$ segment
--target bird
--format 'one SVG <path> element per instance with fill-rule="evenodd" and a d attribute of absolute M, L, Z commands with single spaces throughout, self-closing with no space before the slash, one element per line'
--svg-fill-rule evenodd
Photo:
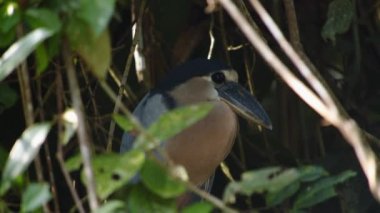
<path fill-rule="evenodd" d="M 162 114 L 179 107 L 207 102 L 213 105 L 213 109 L 205 117 L 168 140 L 163 142 L 162 146 L 170 159 L 176 164 L 183 166 L 186 170 L 188 174 L 190 182 L 209 191 L 211 190 L 212 181 L 215 170 L 230 152 L 238 132 L 238 123 L 237 114 L 267 129 L 272 129 L 272 125 L 271 120 L 262 106 L 252 94 L 238 83 L 238 73 L 233 68 L 218 60 L 197 58 L 184 63 L 174 68 L 152 89 L 142 98 L 133 112 L 133 114 L 145 128 L 154 123 Z M 123 134 L 120 152 L 124 152 L 132 149 L 134 139 L 136 135 L 126 132 Z"/>

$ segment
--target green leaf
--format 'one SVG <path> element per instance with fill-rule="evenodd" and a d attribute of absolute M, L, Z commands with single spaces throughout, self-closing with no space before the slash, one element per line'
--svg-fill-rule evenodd
<path fill-rule="evenodd" d="M 126 212 L 125 207 L 125 206 L 124 202 L 117 200 L 112 200 L 108 201 L 95 211 L 95 213 L 121 213 Z"/>
<path fill-rule="evenodd" d="M 24 131 L 22 135 L 15 143 L 10 152 L 9 157 L 5 166 L 2 176 L 2 180 L 0 190 L 0 195 L 4 194 L 9 187 L 11 181 L 23 172 L 29 165 L 34 158 L 38 153 L 41 146 L 48 134 L 51 128 L 52 124 L 48 122 L 35 124 L 31 126 Z"/>
<path fill-rule="evenodd" d="M 299 190 L 300 186 L 300 185 L 299 181 L 294 181 L 283 187 L 278 189 L 279 190 L 272 191 L 266 194 L 265 199 L 268 207 L 272 207 L 277 205 L 281 203 L 286 199 L 293 195 Z"/>
<path fill-rule="evenodd" d="M 323 40 L 331 40 L 335 45 L 335 35 L 345 33 L 349 29 L 354 16 L 354 6 L 351 0 L 333 0 L 329 5 L 326 22 L 323 27 L 321 32 Z"/>
<path fill-rule="evenodd" d="M 336 184 L 341 183 L 352 177 L 356 175 L 356 173 L 352 171 L 346 171 L 336 176 L 327 177 L 322 179 L 321 179 L 309 186 L 304 190 L 299 193 L 294 204 L 293 209 L 299 209 L 311 207 L 336 195 L 334 187 Z"/>
<path fill-rule="evenodd" d="M 152 160 L 146 160 L 144 165 L 141 171 L 141 176 L 142 180 L 146 187 L 158 195 L 164 198 L 172 198 L 184 193 L 186 189 L 184 185 L 167 174 L 166 170 L 156 162 Z"/>
<path fill-rule="evenodd" d="M 79 9 L 76 13 L 79 18 L 86 22 L 94 33 L 96 37 L 103 33 L 106 29 L 107 25 L 111 18 L 113 13 L 115 4 L 115 0 L 82 0 L 81 5 Z"/>
<path fill-rule="evenodd" d="M 87 39 L 87 41 L 80 44 L 77 49 L 79 54 L 90 68 L 93 73 L 98 79 L 103 80 L 105 79 L 107 72 L 111 62 L 111 47 L 109 35 L 108 31 L 105 31 L 99 35 L 95 40 Z"/>
<path fill-rule="evenodd" d="M 37 66 L 36 76 L 40 76 L 47 67 L 49 63 L 49 57 L 46 48 L 44 44 L 41 44 L 36 48 L 35 55 Z"/>
<path fill-rule="evenodd" d="M 65 162 L 65 168 L 70 172 L 74 171 L 79 169 L 82 164 L 82 158 L 80 154 L 77 154 L 71 157 L 67 160 Z"/>
<path fill-rule="evenodd" d="M 20 21 L 21 20 L 21 16 L 18 4 L 13 1 L 12 2 L 8 2 L 1 7 L 0 8 L 0 33 L 7 33 L 13 29 Z"/>
<path fill-rule="evenodd" d="M 113 120 L 125 131 L 128 132 L 134 129 L 134 126 L 132 122 L 125 116 L 119 114 L 116 114 L 112 115 Z"/>
<path fill-rule="evenodd" d="M 27 189 L 24 192 L 22 196 L 21 208 L 21 212 L 31 212 L 42 206 L 42 205 L 46 203 L 51 199 L 51 195 L 49 189 L 49 185 L 45 183 L 33 183 L 29 184 Z"/>
<path fill-rule="evenodd" d="M 135 185 L 132 189 L 128 197 L 128 211 L 126 212 L 135 213 L 175 213 L 177 212 L 175 199 L 164 199 L 151 192 L 146 189 L 141 185 Z"/>
<path fill-rule="evenodd" d="M 140 169 L 144 162 L 145 158 L 145 154 L 141 151 L 136 150 L 132 150 L 123 154 L 114 154 L 114 153 L 99 155 L 95 156 L 93 160 L 93 165 L 95 176 L 97 182 L 96 189 L 98 194 L 101 199 L 105 199 L 116 190 L 118 189 L 132 179 Z"/>
<path fill-rule="evenodd" d="M 210 203 L 204 202 L 200 202 L 193 204 L 184 208 L 181 212 L 184 213 L 211 213 L 213 209 L 213 207 Z"/>
<path fill-rule="evenodd" d="M 33 28 L 45 28 L 50 30 L 54 33 L 55 33 L 61 30 L 62 24 L 59 18 L 57 13 L 45 8 L 30 8 L 26 11 L 25 16 L 26 20 L 29 25 Z"/>
<path fill-rule="evenodd" d="M 13 106 L 16 102 L 18 98 L 18 96 L 16 92 L 6 84 L 0 83 L 0 113 L 1 113 L 5 110 Z"/>
<path fill-rule="evenodd" d="M 201 104 L 188 106 L 177 108 L 161 115 L 157 121 L 149 127 L 147 131 L 148 135 L 155 137 L 158 140 L 154 141 L 147 140 L 146 135 L 141 134 L 136 140 L 134 144 L 135 148 L 142 148 L 146 150 L 152 149 L 159 145 L 160 142 L 167 140 L 174 136 L 183 130 L 189 127 L 197 122 L 206 116 L 210 112 L 213 107 L 210 103 L 203 103 Z"/>
<path fill-rule="evenodd" d="M 223 197 L 224 201 L 232 203 L 236 201 L 235 194 L 240 193 L 248 196 L 254 193 L 262 193 L 266 192 L 270 194 L 273 193 L 278 193 L 284 191 L 284 194 L 277 195 L 276 199 L 270 197 L 272 202 L 278 202 L 292 195 L 291 193 L 294 193 L 294 189 L 288 191 L 283 190 L 291 184 L 295 184 L 299 177 L 299 172 L 295 169 L 285 169 L 277 167 L 271 167 L 262 169 L 243 173 L 241 182 L 231 182 L 227 187 L 224 193 Z M 297 188 L 297 185 L 293 186 Z"/>
<path fill-rule="evenodd" d="M 17 30 L 13 29 L 8 31 L 4 33 L 1 33 L 0 31 L 0 48 L 4 48 L 11 44 L 16 38 L 16 31 Z"/>
<path fill-rule="evenodd" d="M 10 47 L 7 50 L 0 59 L 0 82 L 11 73 L 21 62 L 25 60 L 30 53 L 44 40 L 52 35 L 52 31 L 42 28 L 34 30 L 19 40 Z"/>
<path fill-rule="evenodd" d="M 304 182 L 309 182 L 314 181 L 324 176 L 328 176 L 328 172 L 323 168 L 318 166 L 303 166 L 305 167 L 298 168 L 298 170 L 300 173 L 300 180 Z"/>

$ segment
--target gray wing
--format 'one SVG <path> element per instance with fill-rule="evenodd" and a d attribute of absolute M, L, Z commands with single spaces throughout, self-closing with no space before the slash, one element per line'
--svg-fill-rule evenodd
<path fill-rule="evenodd" d="M 144 97 L 139 103 L 133 112 L 133 114 L 140 122 L 146 129 L 148 127 L 158 119 L 160 115 L 170 110 L 167 98 L 165 94 L 157 92 L 150 92 L 144 96 Z M 129 150 L 132 148 L 135 137 L 132 135 L 125 132 L 122 138 L 122 143 L 120 148 L 120 152 L 124 152 Z"/>

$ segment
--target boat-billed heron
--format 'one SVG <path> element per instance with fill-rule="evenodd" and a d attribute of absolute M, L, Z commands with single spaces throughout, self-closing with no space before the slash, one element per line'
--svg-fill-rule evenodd
<path fill-rule="evenodd" d="M 202 59 L 198 59 L 186 63 L 175 68 L 153 89 L 143 98 L 136 108 L 133 113 L 145 128 L 156 121 L 161 114 L 178 107 L 205 102 L 211 102 L 214 106 L 208 115 L 201 120 L 167 141 L 162 143 L 168 155 L 174 163 L 184 166 L 189 176 L 190 181 L 196 185 L 200 186 L 207 182 L 213 175 L 215 170 L 218 166 L 226 157 L 229 153 L 236 137 L 238 126 L 237 114 L 262 126 L 270 129 L 272 128 L 271 121 L 261 105 L 258 102 L 248 91 L 238 84 L 238 75 L 236 71 L 218 61 Z M 122 140 L 121 153 L 131 148 L 134 138 L 132 134 L 125 133 Z"/>

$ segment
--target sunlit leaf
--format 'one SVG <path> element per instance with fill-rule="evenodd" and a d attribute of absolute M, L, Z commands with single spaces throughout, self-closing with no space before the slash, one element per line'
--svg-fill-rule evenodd
<path fill-rule="evenodd" d="M 213 207 L 210 203 L 204 202 L 200 202 L 193 204 L 184 208 L 181 212 L 184 213 L 211 213 L 213 209 Z"/>
<path fill-rule="evenodd" d="M 150 212 L 159 213 L 175 213 L 179 211 L 177 211 L 175 199 L 164 199 L 151 192 L 140 185 L 135 185 L 132 189 L 128 197 L 128 212 L 133 213 L 152 213 Z"/>
<path fill-rule="evenodd" d="M 22 135 L 15 143 L 11 150 L 6 164 L 2 176 L 2 180 L 1 185 L 0 194 L 3 194 L 8 188 L 10 183 L 13 179 L 19 175 L 27 168 L 34 158 L 38 153 L 41 146 L 48 134 L 51 128 L 52 124 L 47 122 L 45 123 L 41 123 L 35 124 L 31 126 L 24 131 Z"/>
<path fill-rule="evenodd" d="M 7 77 L 19 64 L 27 58 L 27 57 L 40 43 L 53 34 L 50 30 L 42 28 L 34 30 L 19 40 L 7 49 L 0 59 L 0 81 Z"/>
<path fill-rule="evenodd" d="M 147 129 L 148 134 L 154 137 L 159 141 L 164 141 L 169 139 L 188 127 L 194 124 L 206 116 L 211 110 L 213 106 L 207 102 L 202 104 L 187 106 L 175 109 L 164 114 L 160 116 L 158 120 Z M 135 147 L 146 149 L 153 149 L 160 144 L 147 140 L 146 135 L 140 135 L 136 140 L 134 144 Z"/>
<path fill-rule="evenodd" d="M 333 0 L 329 5 L 329 6 L 327 14 L 327 19 L 323 27 L 321 32 L 323 39 L 327 40 L 331 40 L 335 45 L 335 37 L 337 34 L 341 34 L 346 32 L 349 29 L 354 16 L 354 8 L 353 4 L 351 0 Z"/>
<path fill-rule="evenodd" d="M 141 151 L 135 150 L 121 154 L 115 154 L 113 153 L 100 155 L 96 155 L 93 159 L 93 165 L 96 181 L 97 179 L 96 189 L 98 194 L 101 199 L 105 199 L 111 194 L 129 181 L 134 177 L 143 164 L 145 159 L 145 154 Z"/>
<path fill-rule="evenodd" d="M 18 5 L 15 1 L 11 1 L 4 4 L 0 7 L 0 33 L 4 33 L 8 32 L 18 24 L 21 18 L 20 10 Z"/>
<path fill-rule="evenodd" d="M 95 213 L 121 213 L 126 212 L 125 207 L 126 209 L 124 202 L 117 200 L 112 200 L 108 201 L 95 211 Z"/>
<path fill-rule="evenodd" d="M 336 194 L 334 187 L 335 185 L 343 182 L 352 177 L 356 175 L 356 173 L 352 171 L 346 171 L 338 175 L 324 178 L 319 180 L 306 188 L 305 190 L 301 191 L 297 197 L 293 208 L 296 209 L 307 208 L 317 204 L 335 196 Z"/>
<path fill-rule="evenodd" d="M 46 203 L 51 199 L 51 195 L 49 189 L 49 185 L 45 183 L 31 183 L 33 184 L 29 184 L 27 189 L 23 192 L 21 206 L 21 212 L 32 212 Z"/>
<path fill-rule="evenodd" d="M 125 116 L 118 114 L 114 114 L 112 117 L 115 122 L 125 131 L 127 132 L 133 130 L 134 127 L 131 121 Z"/>
<path fill-rule="evenodd" d="M 177 196 L 185 192 L 186 188 L 182 183 L 177 180 L 173 179 L 169 174 L 167 174 L 166 170 L 156 162 L 152 160 L 147 160 L 144 165 L 141 171 L 141 176 L 142 180 L 146 187 L 158 195 L 164 198 L 172 198 Z"/>

